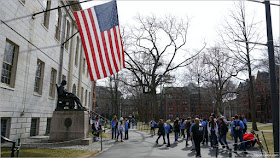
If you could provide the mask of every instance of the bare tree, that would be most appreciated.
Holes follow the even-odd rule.
[[[136,80],[131,84],[134,86],[138,86],[142,87],[143,93],[148,93],[151,98],[151,103],[152,111],[155,119],[159,119],[157,97],[156,93],[156,89],[160,82],[162,82],[162,77],[169,75],[170,77],[170,73],[179,68],[184,67],[192,62],[194,57],[201,51],[196,52],[194,55],[188,54],[184,48],[186,44],[189,23],[182,20],[178,21],[175,17],[169,16],[164,17],[166,18],[159,18],[154,16],[150,16],[144,17],[138,16],[136,19],[139,25],[131,28],[128,33],[127,42],[125,43],[129,46],[124,50],[129,60],[126,60],[126,68],[135,76]]]
[[[243,67],[246,66],[246,70],[248,74],[249,80],[250,98],[250,102],[252,125],[252,129],[257,130],[255,105],[254,92],[253,80],[252,71],[252,64],[253,60],[252,53],[256,48],[256,44],[249,45],[247,41],[251,42],[260,43],[261,36],[260,23],[255,21],[254,16],[251,18],[249,18],[249,14],[247,12],[244,1],[240,1],[234,4],[234,8],[225,22],[225,25],[223,26],[224,30],[220,32],[224,46],[231,51],[235,58]],[[239,41],[245,41],[243,42],[236,42]]]
[[[207,50],[204,54],[203,62],[205,65],[204,71],[206,71],[206,72],[203,77],[206,84],[207,85],[213,88],[213,90],[212,94],[215,99],[215,103],[214,112],[217,113],[222,113],[223,111],[223,107],[222,105],[224,100],[226,96],[229,96],[229,93],[235,93],[233,84],[231,81],[232,78],[238,75],[238,73],[243,69],[240,69],[238,61],[233,59],[225,49],[223,49],[218,45],[215,46],[208,49]]]

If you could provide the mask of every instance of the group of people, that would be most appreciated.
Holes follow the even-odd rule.
[[[186,142],[186,146],[189,146],[188,141],[190,140],[192,144],[192,150],[196,150],[196,156],[201,158],[200,147],[200,143],[208,145],[208,142],[210,142],[210,145],[213,149],[218,147],[219,143],[221,144],[222,148],[228,150],[229,148],[226,135],[230,130],[232,138],[233,136],[235,141],[234,146],[234,151],[237,151],[238,145],[238,138],[241,144],[239,148],[246,153],[246,146],[254,146],[257,141],[254,136],[254,131],[248,132],[247,134],[247,121],[244,115],[237,115],[233,117],[230,124],[226,118],[219,113],[217,117],[213,112],[208,118],[201,119],[197,115],[195,119],[187,118],[187,120],[177,118],[174,121],[173,126],[170,124],[171,120],[167,120],[165,125],[162,119],[159,120],[158,124],[152,119],[150,123],[152,136],[155,134],[155,128],[158,128],[158,137],[156,141],[157,145],[160,137],[163,137],[163,143],[166,144],[165,135],[167,136],[167,147],[171,146],[170,145],[170,141],[169,137],[170,133],[174,132],[175,136],[175,143],[179,142],[178,141],[178,137],[181,136]]]
[[[111,124],[112,134],[112,139],[116,139],[116,142],[118,142],[119,135],[121,137],[120,141],[123,142],[123,131],[125,132],[125,137],[124,139],[127,140],[128,140],[128,131],[130,128],[130,121],[129,123],[128,118],[124,118],[126,119],[124,121],[122,117],[118,120],[116,114],[111,121],[110,126]]]

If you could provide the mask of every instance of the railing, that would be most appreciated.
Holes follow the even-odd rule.
[[[3,140],[7,142],[12,143],[11,156],[12,157],[16,156],[15,155],[15,151],[17,151],[17,157],[19,157],[21,144],[20,141],[20,137],[18,140],[18,144],[16,147],[16,141],[14,141],[1,135],[1,140]]]

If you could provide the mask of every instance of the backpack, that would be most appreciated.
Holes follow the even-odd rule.
[[[204,132],[204,127],[200,124],[199,124],[197,129],[197,133],[195,133],[194,138],[199,140],[201,142],[203,140]],[[191,128],[195,128],[193,127],[197,125],[195,125]]]
[[[236,121],[233,125],[233,129],[235,133],[241,133],[242,129],[239,123],[240,123],[240,121]]]

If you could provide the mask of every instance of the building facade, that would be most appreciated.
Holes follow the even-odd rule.
[[[60,83],[63,79],[67,80],[67,90],[76,94],[81,100],[83,105],[90,109],[92,102],[92,84],[87,70],[87,66],[79,34],[77,34],[65,43],[64,42],[77,32],[77,27],[74,18],[73,11],[82,10],[81,5],[73,5],[69,7],[58,9],[33,16],[26,16],[34,13],[64,5],[78,2],[78,0],[69,1],[65,0],[10,0],[6,1],[2,0],[0,3],[0,17],[5,23],[0,25],[0,62],[1,66],[0,71],[1,75],[0,90],[0,100],[1,134],[11,139],[26,138],[31,136],[48,134],[50,131],[50,125],[53,111],[56,107],[57,96],[56,89],[56,84],[60,85]],[[17,18],[25,16],[25,18]]]

